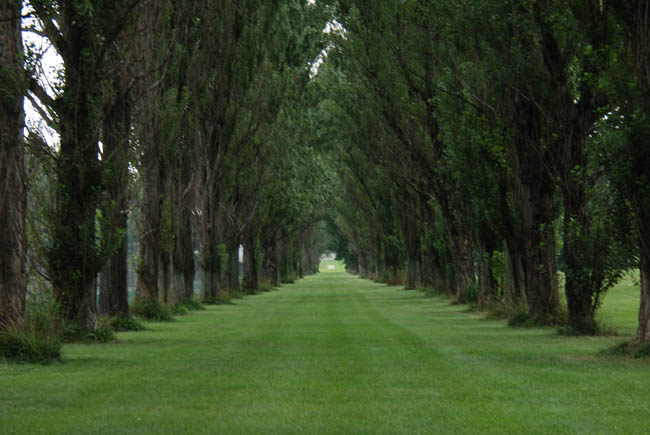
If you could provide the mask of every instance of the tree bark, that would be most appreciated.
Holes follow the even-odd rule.
[[[546,324],[557,322],[560,309],[555,254],[555,237],[553,227],[554,212],[552,202],[553,193],[544,182],[542,177],[542,180],[522,186],[522,195],[520,206],[523,223],[523,231],[526,236],[524,244],[526,255],[524,262],[526,277],[526,297],[530,315],[537,323]]]
[[[360,251],[357,256],[358,269],[360,277],[366,278],[368,277],[367,272],[367,267],[365,257]]]
[[[223,245],[218,244],[215,239],[212,243],[204,244],[201,254],[201,266],[202,270],[201,291],[201,300],[216,298],[222,288],[222,277],[224,270],[223,257],[225,254]]]
[[[202,194],[202,212],[199,217],[200,255],[200,265],[202,269],[201,296],[202,300],[216,298],[219,292],[222,288],[224,272],[226,268],[224,262],[225,248],[222,242],[222,232],[219,222],[219,190],[207,186]]]
[[[263,272],[263,279],[275,287],[279,285],[280,281],[279,276],[279,267],[277,238],[274,234],[264,245],[263,252],[263,264],[262,268]]]
[[[493,243],[478,243],[478,286],[477,303],[481,306],[486,306],[493,302],[499,298],[498,291],[498,283],[490,266],[490,257],[495,250],[495,246],[485,246]]]
[[[291,234],[279,239],[279,247],[280,283],[291,283],[295,280],[298,267],[295,258],[293,238]]]
[[[239,248],[240,244],[238,238],[234,238],[227,243],[227,250],[228,258],[227,262],[226,279],[227,286],[229,291],[235,293],[240,292],[240,287],[239,256]]]
[[[505,299],[508,305],[512,307],[523,304],[526,305],[526,288],[525,290],[526,275],[524,267],[524,261],[525,255],[522,242],[512,238],[507,238],[504,242],[504,257],[506,277]]]
[[[172,303],[176,303],[182,299],[191,299],[194,295],[194,285],[195,267],[194,252],[192,242],[192,236],[191,215],[189,207],[183,207],[178,210],[179,215],[175,221],[175,243],[174,250],[172,254],[172,292],[173,298]]]
[[[53,243],[48,256],[48,262],[55,296],[66,319],[94,331],[97,327],[96,289],[93,283],[102,265],[96,248],[96,212],[102,187],[101,169],[98,159],[98,130],[100,125],[95,105],[101,90],[100,80],[97,75],[101,64],[99,59],[89,59],[96,38],[89,14],[80,14],[78,8],[69,2],[64,2],[61,7],[62,27],[66,36],[66,50],[61,54],[65,62],[65,85],[56,105],[60,129],[60,148],[57,164],[56,209],[53,219]]]
[[[137,276],[136,297],[139,299],[158,298],[159,261],[160,249],[160,217],[161,213],[160,196],[160,158],[155,143],[147,143],[143,157],[143,166],[141,170],[142,175],[141,230],[139,249],[139,262],[137,268]]]
[[[650,342],[650,253],[647,247],[650,247],[650,239],[647,239],[642,242],[646,247],[641,249],[640,262],[640,276],[641,286],[640,305],[638,317],[639,322],[636,337],[636,341],[640,343],[646,343]]]
[[[0,329],[11,324],[18,325],[23,324],[27,281],[26,270],[26,186],[24,162],[23,129],[24,125],[23,97],[26,88],[23,82],[22,51],[22,44],[20,27],[21,1],[13,0],[0,4],[0,229]]]
[[[159,274],[158,279],[158,299],[168,305],[172,305],[173,303],[171,289],[172,265],[171,260],[172,252],[164,250],[159,254],[159,261],[158,270]]]
[[[593,299],[598,297],[601,283],[592,281],[598,273],[591,254],[594,247],[589,243],[590,219],[588,210],[586,193],[581,181],[577,180],[575,174],[570,173],[573,168],[584,168],[586,161],[584,154],[584,146],[574,143],[569,146],[569,152],[575,156],[570,158],[566,170],[568,174],[564,177],[563,184],[564,208],[564,235],[563,260],[565,267],[565,289],[570,326],[581,333],[593,334],[597,332],[597,326],[594,319],[594,309],[596,305]]]
[[[516,131],[514,150],[510,155],[510,163],[515,175],[514,200],[516,206],[519,222],[515,231],[520,234],[523,242],[526,300],[530,316],[536,323],[545,324],[556,323],[560,310],[556,263],[555,238],[553,225],[556,214],[553,202],[557,181],[549,167],[558,153],[557,144],[545,144],[543,140],[543,115],[535,104],[521,99],[514,103]]]
[[[470,238],[460,226],[456,224],[451,220],[448,220],[447,225],[451,251],[452,262],[454,267],[455,287],[455,303],[461,303],[465,302],[465,290],[475,284],[475,275]]]
[[[244,278],[243,285],[244,289],[247,293],[251,293],[255,291],[259,288],[259,275],[260,267],[258,247],[258,241],[256,235],[252,235],[247,237],[244,244]]]
[[[107,199],[104,208],[104,214],[109,226],[107,233],[111,235],[111,244],[117,243],[116,250],[104,266],[100,281],[99,310],[101,315],[125,317],[129,317],[127,274],[127,254],[128,240],[127,236],[129,169],[129,159],[128,155],[130,130],[130,107],[128,97],[122,93],[117,79],[117,90],[116,99],[106,112],[103,127],[103,146],[104,164],[108,170],[109,181],[106,187]]]

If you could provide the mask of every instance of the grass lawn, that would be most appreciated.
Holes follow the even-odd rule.
[[[635,336],[638,325],[638,315],[640,296],[639,271],[631,272],[615,287],[606,294],[603,305],[597,316],[602,324],[615,330],[620,334],[626,336]]]
[[[148,323],[148,331],[119,334],[119,343],[104,345],[65,345],[64,363],[45,366],[0,364],[0,433],[225,433],[284,433],[291,434],[392,433],[554,433],[647,433],[650,414],[650,362],[598,355],[600,350],[626,337],[575,338],[557,335],[553,329],[513,329],[500,322],[482,320],[480,315],[466,313],[463,306],[450,306],[447,300],[374,283],[343,273],[340,263],[323,263],[323,273],[277,290],[239,300],[232,306],[212,306],[171,323]],[[611,291],[604,302],[603,320],[625,333],[635,332],[638,292],[625,285]]]

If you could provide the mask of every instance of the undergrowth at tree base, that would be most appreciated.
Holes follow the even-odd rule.
[[[193,298],[183,298],[175,305],[180,306],[181,306],[185,308],[189,311],[196,311],[205,310],[205,306],[197,299]]]
[[[100,318],[98,328],[94,331],[84,326],[74,322],[70,322],[66,324],[64,332],[64,342],[81,342],[86,341],[104,343],[110,342],[116,339],[115,333],[110,324],[110,319]]]
[[[620,356],[638,358],[650,358],[650,343],[647,343],[635,341],[631,341],[629,342],[623,342],[616,345],[612,347],[606,349],[601,352],[604,355]]]
[[[270,283],[264,282],[262,282],[258,284],[258,289],[256,289],[260,292],[267,292],[272,291],[276,288]]]
[[[64,323],[60,318],[58,306],[50,295],[42,294],[36,294],[27,300],[24,320],[21,324],[7,323],[0,325],[0,359],[15,363],[35,363],[46,364],[60,360],[64,336]]]
[[[135,331],[140,331],[146,329],[137,317],[131,316],[126,317],[116,317],[110,318],[109,322],[110,326],[113,330],[118,332]]]
[[[568,324],[560,326],[558,329],[558,334],[566,336],[617,336],[618,332],[615,328],[599,320],[592,320],[576,326]]]
[[[10,362],[19,363],[36,363],[47,364],[55,361],[59,361],[61,357],[62,338],[60,333],[50,336],[41,334],[32,330],[24,328],[19,328],[6,331],[0,331],[0,357]]]
[[[166,306],[155,298],[143,298],[141,299],[136,299],[131,308],[132,313],[137,316],[147,320],[158,321],[173,321],[172,309]]]
[[[231,305],[232,303],[230,294],[224,291],[220,291],[214,296],[208,296],[203,299],[202,303],[206,305]]]

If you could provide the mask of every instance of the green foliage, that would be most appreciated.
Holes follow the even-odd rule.
[[[258,286],[258,290],[261,292],[267,292],[275,290],[275,289],[272,284],[264,281],[261,281]]]
[[[40,363],[45,364],[60,360],[64,334],[64,323],[60,317],[58,305],[50,296],[36,294],[27,299],[24,323],[20,325],[5,325],[0,331],[0,357],[12,362]]]
[[[500,251],[494,251],[491,255],[487,254],[490,257],[487,259],[491,274],[496,279],[498,288],[501,296],[505,293],[506,278],[506,271],[505,256],[504,252]]]
[[[12,362],[37,363],[47,364],[51,362],[60,360],[62,341],[59,337],[47,337],[31,330],[17,328],[9,331],[0,331],[0,357]]]
[[[113,330],[118,332],[135,331],[140,331],[146,329],[139,319],[133,316],[127,317],[115,317],[111,318],[109,322],[110,326]]]
[[[197,310],[205,310],[205,306],[198,299],[194,298],[182,298],[177,304],[177,306],[183,307],[190,311]]]
[[[171,309],[162,303],[156,298],[136,298],[131,307],[130,307],[132,314],[147,320],[168,322],[173,320]]]
[[[586,320],[577,325],[565,326],[558,328],[558,335],[577,336],[584,335],[591,336],[600,335],[601,330],[599,326],[595,320],[591,319],[584,319]]]
[[[472,304],[476,304],[478,301],[478,294],[479,290],[478,288],[478,284],[474,283],[465,288],[463,292],[463,299],[460,303]]]
[[[170,308],[171,314],[184,316],[185,315],[189,315],[191,311],[185,306],[183,305],[175,305]]]
[[[487,308],[487,312],[485,318],[487,320],[507,320],[510,318],[514,311],[518,311],[518,309],[514,309],[509,304],[502,301],[493,301]]]
[[[528,327],[533,326],[533,321],[530,316],[526,308],[520,307],[513,311],[510,315],[508,319],[508,325],[512,327]]]
[[[111,342],[117,340],[117,338],[111,324],[110,320],[106,319],[100,319],[98,329],[94,332],[93,339],[98,342],[102,343],[106,343]]]
[[[99,321],[98,328],[93,331],[80,324],[72,322],[68,322],[65,327],[64,336],[65,342],[82,342],[87,341],[103,343],[107,343],[115,340],[116,337],[111,325],[109,318],[100,318]]]
[[[233,303],[231,299],[231,295],[224,291],[218,291],[216,296],[207,297],[203,300],[203,304],[208,305],[230,305]]]
[[[646,343],[630,342],[623,342],[603,350],[601,354],[605,355],[618,356],[623,356],[637,358],[650,358],[650,344]]]
[[[295,283],[296,279],[297,278],[295,273],[292,272],[281,276],[280,278],[280,282],[283,284],[291,284]]]

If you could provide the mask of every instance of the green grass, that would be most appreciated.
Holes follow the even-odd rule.
[[[554,433],[646,433],[650,412],[648,380],[650,361],[599,355],[599,351],[625,337],[567,337],[558,335],[554,329],[512,329],[501,322],[482,320],[481,315],[464,313],[464,306],[450,306],[448,300],[362,280],[344,273],[340,264],[331,272],[324,263],[324,272],[275,291],[237,300],[233,305],[212,306],[170,323],[148,323],[146,331],[119,333],[119,342],[101,345],[75,344],[64,346],[64,363],[47,366],[25,365],[0,365],[0,428],[2,433],[283,433],[330,434],[353,433]],[[613,323],[620,321],[627,332],[637,309],[615,290],[605,299],[604,316]]]
[[[612,327],[620,334],[626,336],[635,336],[638,323],[638,313],[640,296],[639,279],[639,275],[638,270],[630,273],[615,287],[608,292],[605,296],[603,305],[600,311],[597,315],[597,319],[606,326]]]

